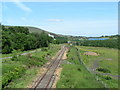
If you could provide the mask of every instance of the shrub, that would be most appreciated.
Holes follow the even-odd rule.
[[[105,73],[111,73],[110,70],[103,68],[100,67],[95,70]]]
[[[96,74],[97,76],[103,79],[107,80],[111,80],[113,78],[111,76],[105,75]]]
[[[2,78],[2,88],[3,88],[7,85],[13,80],[19,77],[25,72],[25,68],[23,67],[17,67],[12,70],[4,74]]]
[[[45,48],[42,48],[41,51],[47,51],[49,49]]]
[[[10,59],[13,61],[18,61],[18,60],[17,56],[14,56]]]
[[[107,80],[111,80],[112,78],[111,77],[106,75],[106,76],[103,77]]]
[[[81,69],[79,68],[76,70],[81,71]]]

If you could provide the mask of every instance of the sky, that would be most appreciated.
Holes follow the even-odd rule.
[[[23,26],[32,26],[36,27],[58,34],[68,35],[79,36],[92,36],[111,35],[118,34],[118,3],[116,2],[21,2],[17,1],[19,2],[3,2],[2,5],[2,24],[6,25]]]

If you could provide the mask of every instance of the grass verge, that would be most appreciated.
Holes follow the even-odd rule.
[[[71,47],[70,50],[69,49],[67,56],[68,54],[68,58],[67,61],[71,63],[67,64],[63,64],[63,66],[62,64],[63,68],[60,79],[57,84],[57,88],[103,88],[103,86],[95,79],[94,75],[89,72],[80,61],[78,55],[77,49],[75,47]]]

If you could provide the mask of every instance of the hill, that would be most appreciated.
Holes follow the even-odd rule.
[[[9,26],[5,25],[6,28],[11,27],[27,27],[28,28],[30,33],[40,33],[45,32],[46,34],[50,34],[56,36],[63,36],[61,35],[49,32],[40,28],[29,26]]]
[[[46,34],[50,34],[54,36],[55,37],[64,37],[69,39],[67,40],[71,40],[74,41],[83,39],[94,38],[110,38],[114,39],[118,38],[119,35],[112,35],[106,36],[94,37],[80,36],[79,36],[65,35],[53,33],[42,29],[37,27],[29,26],[18,26],[21,27],[27,27],[28,28],[30,33],[40,33],[45,32]],[[6,26],[5,24],[5,27],[18,27],[16,26]]]
[[[51,32],[49,32],[40,28],[29,26],[23,26],[28,28],[30,33],[40,33],[44,32],[48,34],[54,35],[56,37],[67,37],[67,35],[56,34]]]

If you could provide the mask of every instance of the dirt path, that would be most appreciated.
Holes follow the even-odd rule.
[[[17,56],[30,54],[36,52],[36,50],[32,51],[31,51],[27,53],[24,53],[16,55]],[[0,58],[1,59],[8,59],[13,57],[11,55],[10,57],[6,57]]]
[[[99,66],[98,62],[101,60],[95,60],[93,65],[90,69],[93,71],[95,71]]]
[[[109,73],[104,73],[96,71],[96,70],[99,66],[98,62],[102,60],[95,60],[93,65],[90,69],[91,72],[95,74],[106,75],[113,77],[115,79],[116,79],[120,78],[120,76],[118,75],[113,75]]]
[[[109,73],[103,73],[95,71],[93,71],[93,73],[103,75],[107,75],[112,77],[112,78],[116,79],[120,78],[120,76],[118,75],[113,75]]]

